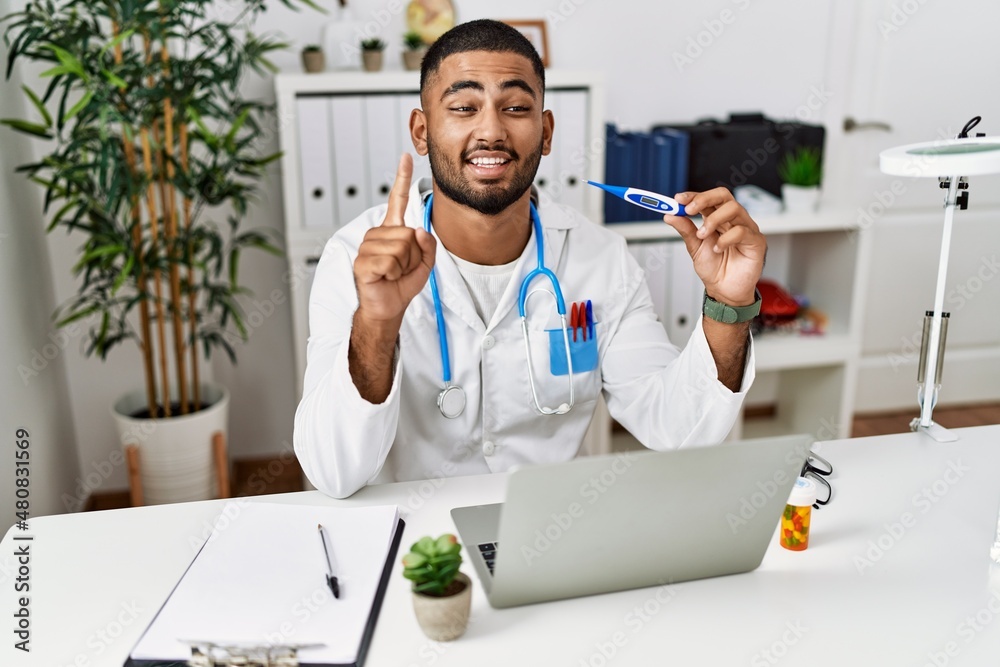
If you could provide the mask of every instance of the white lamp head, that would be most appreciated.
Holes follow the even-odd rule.
[[[880,153],[880,168],[882,172],[891,175],[913,177],[930,177],[969,176],[1000,173],[1000,137],[968,137],[911,144],[888,149]]]

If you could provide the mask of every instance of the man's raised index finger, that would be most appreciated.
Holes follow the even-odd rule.
[[[400,159],[392,188],[389,195],[388,208],[383,225],[397,225],[402,226],[404,222],[404,214],[407,206],[413,168],[412,156],[408,153],[403,153]]]

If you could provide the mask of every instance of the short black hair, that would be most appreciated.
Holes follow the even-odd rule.
[[[545,87],[545,75],[543,63],[536,49],[526,37],[515,28],[499,21],[487,19],[480,19],[457,25],[445,33],[430,46],[421,63],[420,80],[420,90],[422,95],[427,82],[438,70],[443,60],[453,54],[475,51],[504,52],[514,53],[523,56],[529,60],[540,83],[543,96]]]

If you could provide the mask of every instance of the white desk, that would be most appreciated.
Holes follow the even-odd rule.
[[[810,549],[792,553],[772,544],[760,568],[753,573],[498,611],[489,608],[476,581],[471,625],[465,637],[443,645],[424,639],[414,618],[398,558],[367,662],[370,667],[449,665],[553,665],[582,666],[671,664],[756,665],[994,665],[1000,652],[1000,575],[991,581],[988,557],[1000,503],[1000,426],[960,429],[961,441],[943,445],[917,434],[826,442],[818,450],[836,465],[835,502],[814,514]],[[46,517],[32,520],[29,532],[9,531],[0,548],[0,615],[4,619],[0,666],[120,665],[187,565],[222,502],[212,502]],[[503,500],[504,475],[370,487],[342,502],[311,492],[247,499],[286,503],[357,505],[399,503],[407,519],[404,548],[420,535],[454,531],[448,512],[453,506]],[[31,535],[32,653],[13,651],[12,616],[15,606],[14,536]]]

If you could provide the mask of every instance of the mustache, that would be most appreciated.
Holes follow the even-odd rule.
[[[480,144],[463,152],[462,156],[462,160],[465,161],[469,160],[471,155],[478,151],[488,151],[505,153],[512,162],[520,159],[520,156],[517,151],[502,144],[490,146],[485,144]]]

